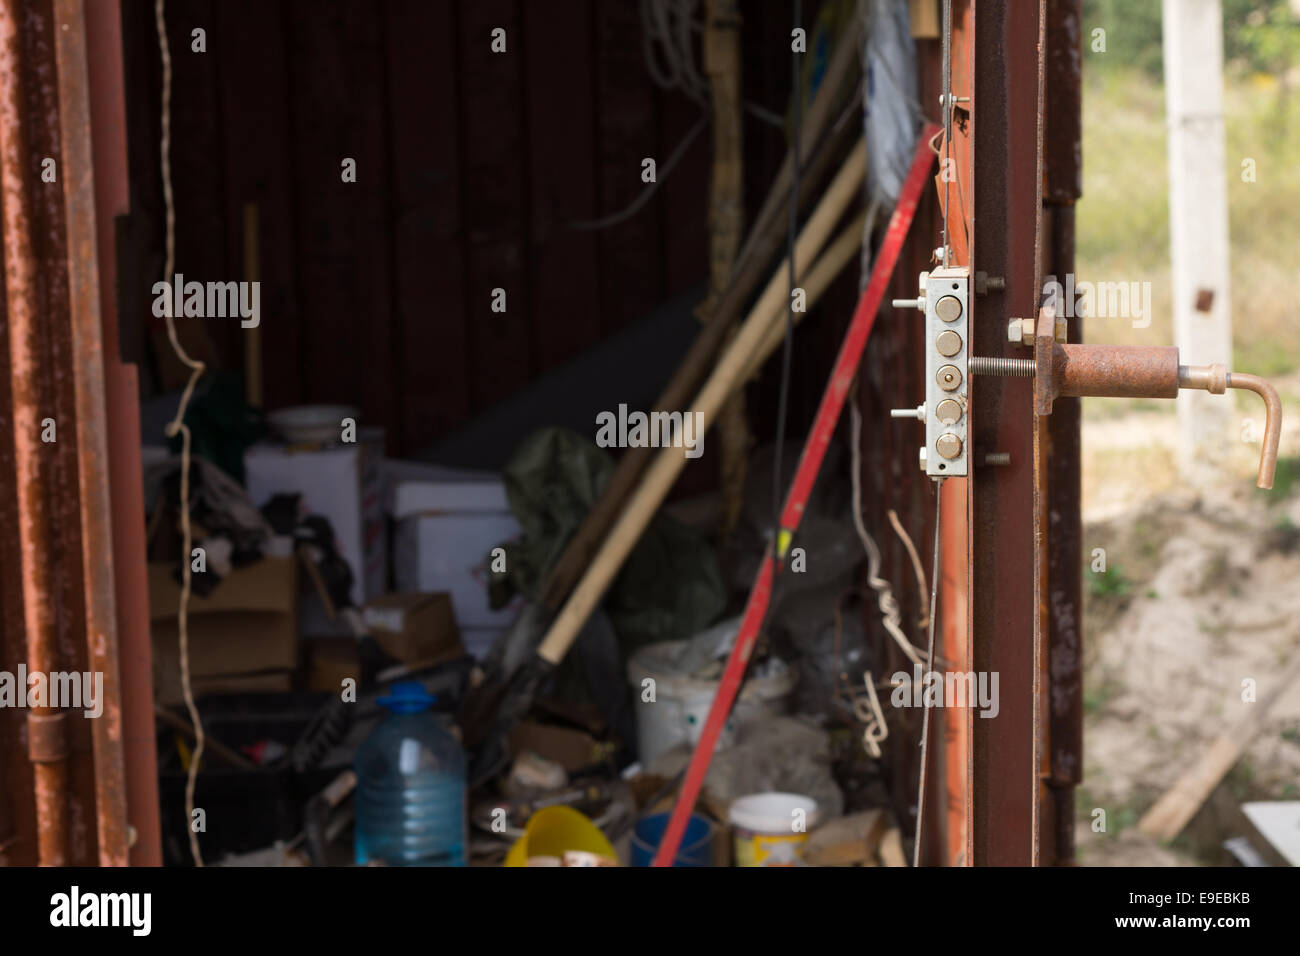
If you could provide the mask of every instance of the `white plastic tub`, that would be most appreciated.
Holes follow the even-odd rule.
[[[639,759],[646,768],[657,756],[683,742],[696,743],[720,681],[695,678],[681,674],[674,664],[677,655],[688,641],[669,641],[646,646],[634,654],[627,665],[627,675],[635,697]],[[758,712],[782,713],[795,684],[795,675],[787,668],[771,676],[750,676],[719,742],[719,750],[729,743],[737,725]],[[653,688],[654,700],[646,700],[649,688]]]

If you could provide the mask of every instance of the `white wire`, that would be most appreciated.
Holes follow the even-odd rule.
[[[699,103],[703,103],[709,95],[709,84],[696,68],[693,35],[701,28],[693,17],[698,0],[641,0],[640,13],[643,26],[643,48],[647,68],[657,85],[665,89],[680,89],[685,95]]]
[[[898,605],[888,581],[880,577],[881,556],[876,543],[867,531],[862,516],[860,465],[861,461],[860,439],[861,423],[861,413],[857,407],[856,384],[849,401],[850,412],[852,505],[854,525],[868,557],[868,584],[878,593],[878,602],[884,627],[912,663],[924,669],[926,654],[911,643],[900,628],[901,616]]]
[[[174,420],[166,426],[166,434],[171,437],[179,433],[182,439],[180,491],[180,512],[182,528],[182,585],[178,609],[178,638],[182,691],[195,735],[195,747],[188,766],[185,796],[185,809],[190,848],[196,867],[204,866],[197,834],[194,828],[194,798],[198,773],[205,746],[205,734],[192,691],[189,659],[188,608],[192,590],[191,552],[193,540],[189,508],[189,477],[191,457],[191,432],[183,419],[196,385],[205,368],[203,361],[191,358],[180,343],[175,324],[172,295],[167,294],[165,315],[169,342],[179,360],[190,369],[190,375],[178,405]],[[172,65],[166,31],[164,0],[155,0],[155,18],[162,68],[160,164],[165,210],[165,251],[164,280],[170,284],[175,268],[175,210],[170,168],[171,96]]]

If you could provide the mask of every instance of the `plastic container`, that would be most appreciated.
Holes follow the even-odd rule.
[[[391,712],[359,747],[354,763],[357,779],[354,855],[359,866],[378,861],[390,866],[466,866],[467,829],[466,806],[466,762],[461,746],[430,709],[435,700],[419,682],[398,682],[378,703]]]
[[[628,662],[627,677],[632,686],[635,701],[639,759],[646,768],[660,754],[682,743],[697,741],[718,686],[719,680],[700,679],[681,673],[675,662],[686,641],[670,641],[648,645],[634,654]],[[758,712],[781,713],[795,686],[795,674],[787,669],[771,676],[751,675],[736,703],[720,738],[718,750],[728,746],[737,726]],[[645,679],[654,680],[655,700],[645,700]]]
[[[730,805],[728,818],[733,830],[735,865],[743,867],[764,866],[801,866],[803,849],[809,833],[820,820],[818,802],[812,797],[797,794],[768,792],[738,798]]]
[[[522,837],[512,846],[505,861],[505,867],[561,866],[566,852],[575,851],[617,861],[616,851],[598,827],[581,812],[566,806],[553,806],[539,810],[531,816]]]
[[[712,865],[713,842],[716,828],[709,819],[698,814],[691,814],[672,867],[707,867]],[[670,816],[669,811],[647,815],[637,822],[630,843],[630,864],[635,867],[649,867],[666,830]]]

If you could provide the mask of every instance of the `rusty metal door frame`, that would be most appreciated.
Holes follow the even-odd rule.
[[[12,443],[0,447],[1,487],[14,488],[0,505],[20,529],[19,539],[0,542],[0,567],[8,580],[0,590],[0,653],[7,668],[23,661],[34,671],[84,670],[103,674],[102,715],[91,718],[50,708],[0,714],[1,757],[11,784],[0,807],[0,863],[127,865],[160,863],[138,407],[133,368],[120,362],[117,337],[115,219],[127,210],[127,188],[119,0],[0,0],[0,166],[4,179],[5,286],[2,414],[12,417]],[[55,441],[44,439],[44,424],[53,420]],[[42,178],[52,159],[55,179]]]
[[[967,484],[967,667],[1000,675],[1000,713],[988,720],[966,712],[969,752],[965,791],[957,793],[967,817],[967,861],[977,865],[1054,865],[1073,860],[1073,790],[1081,777],[1082,743],[1079,399],[1066,399],[1049,418],[1035,416],[1032,380],[982,377],[971,385],[972,421],[977,455],[1007,454],[1008,464],[976,468]],[[1080,0],[1040,0],[1038,4],[975,0],[970,35],[974,90],[971,116],[972,270],[1005,279],[1000,289],[993,285],[974,303],[974,355],[1008,356],[1007,325],[1012,316],[1037,316],[1044,272],[1061,275],[1073,269],[1074,202],[1080,196]],[[1081,340],[1080,323],[1070,320],[1069,341]]]

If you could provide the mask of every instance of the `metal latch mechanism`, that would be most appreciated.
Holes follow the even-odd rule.
[[[1064,323],[1058,321],[1053,304],[1043,306],[1036,319],[1012,319],[1008,339],[1034,347],[1034,359],[967,356],[968,333],[965,326],[968,300],[962,293],[960,347],[950,358],[942,350],[958,343],[950,340],[941,347],[941,337],[948,326],[942,315],[955,313],[955,306],[942,311],[937,306],[942,296],[965,288],[966,269],[947,269],[921,275],[922,296],[915,300],[894,300],[895,307],[918,307],[926,311],[927,404],[914,409],[890,411],[893,418],[917,417],[926,421],[928,443],[921,453],[922,468],[932,477],[968,474],[969,453],[966,429],[966,385],[969,374],[1034,378],[1035,414],[1050,415],[1055,398],[1067,396],[1175,398],[1180,389],[1200,389],[1222,395],[1229,387],[1253,391],[1264,400],[1266,415],[1265,431],[1258,471],[1257,487],[1272,488],[1281,434],[1281,403],[1274,387],[1256,375],[1228,372],[1223,365],[1182,366],[1177,347],[1118,346],[1065,343]],[[946,399],[959,400],[959,409],[949,409],[947,417],[960,413],[952,424],[936,413]]]
[[[967,411],[969,372],[969,314],[970,276],[968,267],[941,268],[920,274],[919,294],[916,299],[892,300],[896,308],[915,308],[925,313],[926,383],[926,401],[916,408],[891,410],[893,418],[915,418],[925,423],[926,441],[920,452],[921,467],[932,477],[966,476],[969,472],[969,444]]]

